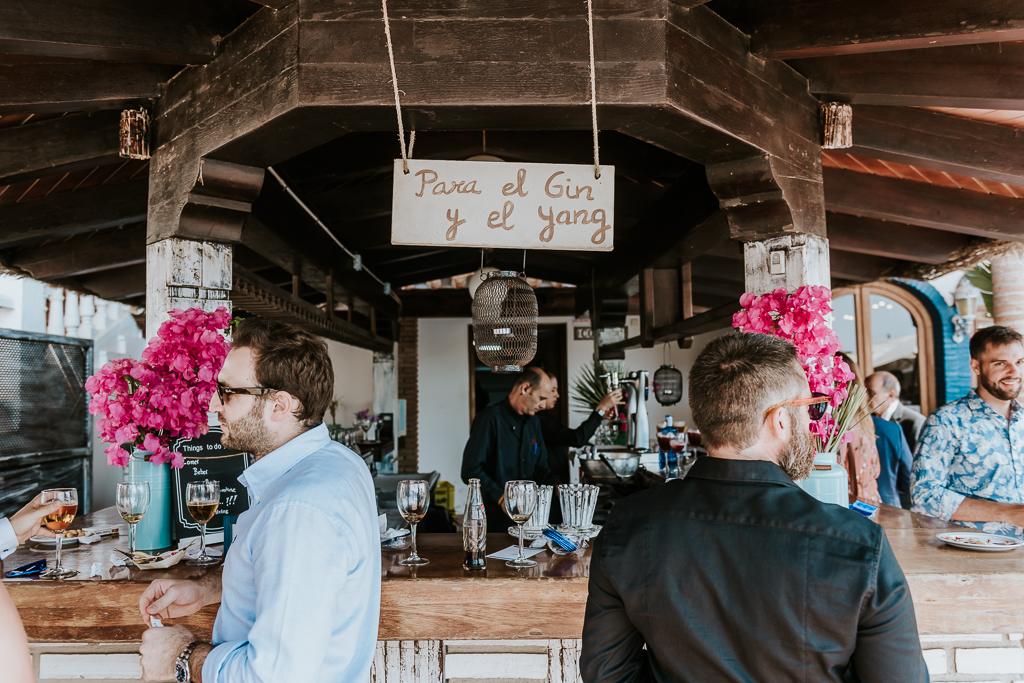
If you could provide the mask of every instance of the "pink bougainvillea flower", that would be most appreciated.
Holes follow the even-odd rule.
[[[129,454],[125,447],[140,448],[151,452],[150,462],[167,463],[176,468],[183,467],[182,453],[170,450],[171,443],[178,438],[191,438],[208,433],[207,415],[211,398],[216,388],[216,378],[231,346],[222,333],[230,327],[230,313],[222,307],[211,313],[197,308],[170,311],[168,320],[160,326],[157,336],[150,340],[139,361],[129,358],[110,361],[85,382],[90,395],[89,412],[98,417],[96,424],[100,439],[110,445],[105,449],[109,464],[123,467],[128,464]]]

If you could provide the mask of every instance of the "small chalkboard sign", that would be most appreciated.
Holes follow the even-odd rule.
[[[173,470],[172,501],[172,537],[175,542],[199,537],[201,527],[191,518],[186,505],[186,489],[189,482],[207,480],[220,481],[220,503],[214,517],[207,525],[207,543],[218,543],[222,541],[224,515],[238,516],[249,508],[248,493],[237,477],[249,466],[249,455],[225,447],[221,442],[222,431],[219,426],[211,426],[207,434],[194,439],[180,439],[173,443],[172,449],[183,453],[184,467]]]

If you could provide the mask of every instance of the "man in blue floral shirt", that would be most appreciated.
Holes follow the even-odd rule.
[[[914,511],[996,533],[1024,538],[1024,412],[1018,399],[1024,370],[1024,336],[1009,327],[993,326],[978,331],[970,340],[971,369],[978,377],[978,388],[962,398],[935,411],[928,419],[920,438],[912,469],[911,482]]]

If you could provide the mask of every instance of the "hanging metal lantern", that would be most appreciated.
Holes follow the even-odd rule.
[[[668,406],[677,404],[682,399],[683,381],[683,374],[672,365],[662,365],[653,375],[653,386],[656,400],[662,405]]]
[[[482,281],[475,293],[472,306],[474,342],[478,358],[495,373],[518,373],[534,358],[537,348],[537,330],[538,306],[535,293],[525,280],[525,274],[512,271],[498,271],[482,274]]]

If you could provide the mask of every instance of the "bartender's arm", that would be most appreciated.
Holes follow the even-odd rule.
[[[581,425],[574,429],[567,428],[555,419],[542,421],[545,443],[550,446],[564,446],[578,448],[586,444],[593,436],[608,412],[614,409],[615,404],[621,403],[621,390],[619,389],[607,394]]]
[[[461,473],[462,481],[468,484],[471,478],[478,478],[481,483],[481,492],[493,500],[499,500],[503,495],[503,488],[484,471],[488,453],[492,448],[496,450],[496,442],[497,436],[495,426],[492,420],[487,417],[480,417],[473,422],[469,439],[464,449]]]
[[[969,497],[945,486],[954,454],[955,444],[959,441],[950,426],[934,414],[929,417],[921,434],[911,473],[911,490],[913,501],[913,511],[946,520],[972,522],[1002,522],[1024,527],[1024,505],[1007,503]]]

